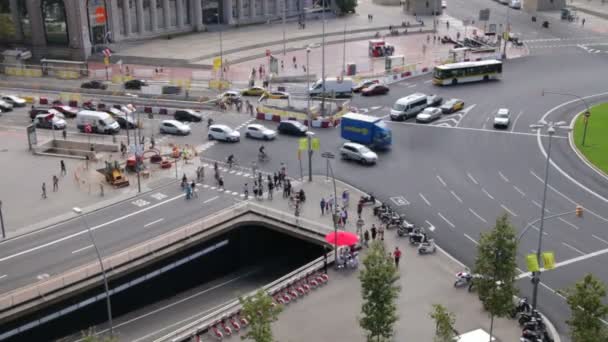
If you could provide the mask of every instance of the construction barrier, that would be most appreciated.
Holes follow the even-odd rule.
[[[308,118],[306,114],[301,112],[296,112],[269,107],[261,105],[256,108],[257,113],[256,118],[258,120],[278,122],[282,120],[297,120],[306,126],[308,123]],[[315,128],[330,128],[339,125],[341,117],[349,111],[349,107],[344,106],[336,113],[326,117],[319,117],[318,114],[313,115],[313,119],[311,122],[311,126]]]

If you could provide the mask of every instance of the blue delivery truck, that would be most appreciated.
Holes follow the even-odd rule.
[[[382,119],[372,116],[350,112],[342,116],[340,126],[341,124],[341,137],[344,139],[367,146],[371,148],[380,149],[384,149],[389,148],[392,142],[392,133],[390,129]]]

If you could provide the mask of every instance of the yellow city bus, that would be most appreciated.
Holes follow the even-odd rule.
[[[493,79],[500,79],[502,72],[502,61],[491,59],[493,60],[487,60],[455,63],[436,66],[434,69],[433,80],[433,84],[438,85],[454,85],[459,83],[479,81],[485,81]]]

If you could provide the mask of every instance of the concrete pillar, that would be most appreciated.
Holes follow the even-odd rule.
[[[126,37],[130,36],[132,32],[131,29],[131,18],[129,6],[129,1],[124,1],[123,4],[123,14],[122,12],[123,18],[123,23],[125,27],[124,30],[125,34],[124,32],[125,37]]]
[[[191,18],[193,21],[193,27],[194,27],[196,31],[203,31],[204,29],[203,19],[202,12],[202,1],[204,0],[194,0],[193,3],[193,14]]]
[[[237,23],[240,23],[244,16],[243,9],[243,1],[248,1],[246,0],[236,0],[237,2],[237,13],[238,19]]]
[[[107,1],[107,6],[106,10],[108,17],[107,21],[108,29],[111,33],[111,37],[116,41],[120,40],[122,36],[121,31],[119,17],[124,14],[119,10],[118,5],[116,1]]]
[[[165,30],[169,29],[171,26],[171,13],[169,4],[169,0],[162,0],[163,2],[163,12],[164,24]]]
[[[158,29],[157,10],[157,1],[159,0],[150,0],[150,5],[151,25],[151,31],[155,33]]]
[[[144,17],[143,0],[136,0],[136,11],[137,25],[138,33],[142,35],[145,31],[144,22]]]
[[[26,5],[30,20],[31,25],[32,39],[32,45],[37,46],[45,46],[47,45],[44,26],[43,25],[43,21],[41,5],[39,0],[26,0]]]
[[[249,1],[249,16],[250,18],[254,18],[256,15],[256,0],[246,0],[244,1]]]
[[[220,5],[223,6],[223,22],[228,24],[232,24],[234,23],[234,19],[232,13],[232,7],[233,1],[237,1],[235,0],[224,0],[220,2]]]
[[[184,19],[185,13],[183,4],[183,0],[177,0],[176,2],[177,22],[177,26],[178,28],[182,28],[184,25]]]
[[[12,19],[14,24],[15,34],[15,40],[20,41],[24,40],[22,28],[20,23],[18,9],[18,0],[10,0],[10,4],[9,2],[11,13]]]
[[[92,44],[91,41],[87,18],[88,14],[88,10],[85,2],[78,0],[63,0],[66,8],[69,42],[69,47],[79,52],[76,57],[83,60],[90,56]]]
[[[267,18],[269,14],[268,11],[268,0],[262,0],[262,16],[265,18]]]

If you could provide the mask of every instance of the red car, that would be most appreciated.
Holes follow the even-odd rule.
[[[67,117],[72,118],[76,117],[79,110],[78,108],[65,105],[54,105],[52,108],[62,113]]]
[[[389,88],[385,85],[379,84],[374,84],[366,88],[362,89],[361,93],[363,96],[382,95],[386,94],[389,92]]]

